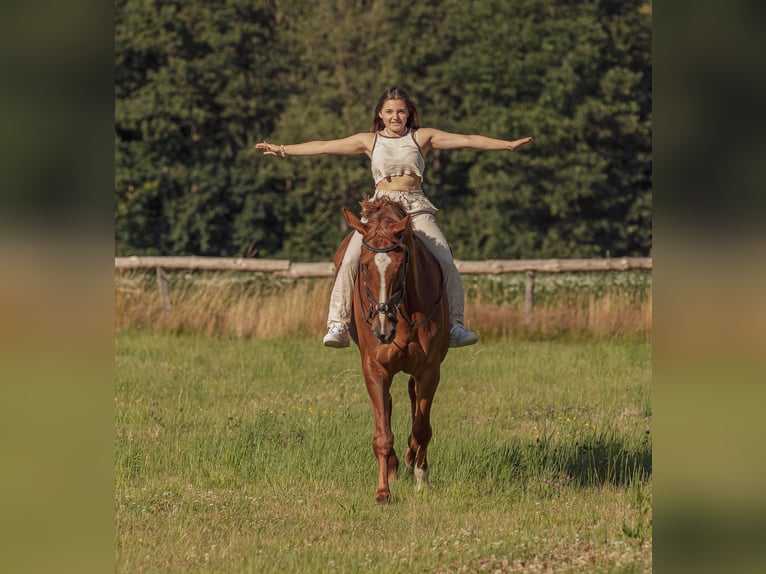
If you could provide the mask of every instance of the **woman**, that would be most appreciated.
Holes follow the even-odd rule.
[[[421,186],[425,169],[424,157],[432,150],[464,148],[513,151],[532,141],[531,137],[508,141],[477,135],[461,135],[421,126],[416,106],[405,91],[398,87],[391,87],[383,93],[374,111],[372,131],[368,133],[360,133],[341,139],[280,145],[265,142],[256,144],[256,149],[263,150],[265,155],[294,156],[309,156],[325,154],[348,155],[365,153],[370,159],[375,188],[373,199],[384,197],[400,202],[411,217],[411,229],[422,237],[441,264],[449,300],[451,329],[450,347],[460,347],[477,343],[478,336],[463,325],[464,292],[462,281],[455,265],[447,240],[436,223],[434,215],[438,209],[424,196]],[[325,346],[339,348],[349,346],[348,326],[350,322],[354,276],[361,250],[361,236],[357,231],[349,244],[336,279],[331,296],[327,323],[328,331],[323,340]]]

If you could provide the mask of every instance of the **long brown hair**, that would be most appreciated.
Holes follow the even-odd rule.
[[[393,86],[384,91],[375,109],[373,119],[371,132],[376,132],[385,128],[384,123],[379,114],[385,102],[389,100],[403,100],[407,107],[409,114],[406,126],[415,130],[420,128],[419,114],[417,108],[407,92],[403,89],[397,86]]]

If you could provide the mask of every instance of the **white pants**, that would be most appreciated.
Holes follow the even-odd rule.
[[[433,213],[419,211],[411,214],[410,222],[411,230],[422,239],[439,262],[444,278],[444,282],[449,301],[450,324],[463,323],[464,317],[464,291],[461,277],[456,267],[448,242],[437,224]],[[353,286],[361,250],[362,237],[360,233],[354,232],[346,251],[336,278],[330,299],[327,323],[328,329],[334,322],[349,327],[353,301]],[[408,201],[401,202],[405,207],[410,207],[413,202],[415,192],[387,192],[385,196],[396,199],[393,195],[408,196]],[[432,204],[421,194],[416,200],[417,205],[412,205],[414,209],[421,207],[424,201],[435,211]],[[373,198],[382,197],[383,193],[378,191]]]

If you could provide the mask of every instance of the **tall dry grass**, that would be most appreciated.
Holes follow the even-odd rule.
[[[163,309],[157,284],[152,273],[133,272],[117,275],[115,286],[115,324],[118,331],[133,329],[167,332],[198,333],[209,335],[225,335],[240,338],[257,338],[302,335],[321,332],[326,320],[326,307],[332,285],[329,280],[282,281],[259,275],[243,277],[239,274],[196,274],[188,273],[168,274],[170,309]]]
[[[651,298],[644,302],[637,303],[626,297],[612,292],[600,295],[584,294],[573,300],[561,301],[536,307],[532,316],[528,318],[522,308],[470,300],[466,302],[466,323],[480,332],[483,336],[498,337],[520,336],[545,338],[566,335],[621,336],[631,339],[636,338],[648,338],[651,332],[652,320],[652,303]]]
[[[163,309],[154,272],[121,272],[115,278],[115,325],[118,332],[130,329],[252,338],[291,336],[318,337],[323,333],[332,282],[328,279],[285,280],[261,274],[176,272],[168,274],[170,309]],[[647,340],[651,333],[652,318],[651,275],[645,272],[627,272],[620,275],[597,273],[550,276],[538,274],[535,309],[532,318],[524,313],[523,276],[466,277],[466,323],[483,337],[495,338],[512,337],[601,336]]]

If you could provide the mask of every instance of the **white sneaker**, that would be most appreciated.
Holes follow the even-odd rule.
[[[478,342],[478,335],[475,333],[469,330],[461,323],[455,323],[450,330],[450,347],[461,347],[471,345]]]
[[[348,332],[345,326],[339,323],[335,323],[331,325],[323,339],[324,346],[335,348],[340,348],[349,347],[350,344]]]

